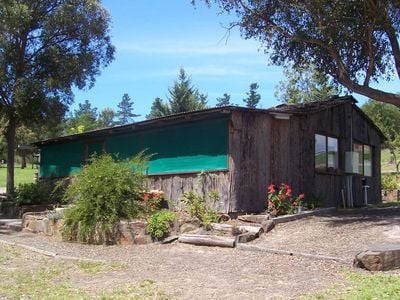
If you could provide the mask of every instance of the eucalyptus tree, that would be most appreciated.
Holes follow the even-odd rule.
[[[73,101],[72,86],[80,89],[93,86],[95,78],[99,74],[102,67],[107,66],[114,58],[114,48],[111,42],[109,32],[110,16],[97,0],[0,0],[0,116],[4,118],[6,122],[5,135],[7,143],[7,193],[10,194],[14,188],[14,153],[16,128],[23,124],[29,125],[45,121],[55,115],[61,119],[69,104]],[[58,113],[54,114],[55,109]]]
[[[237,20],[231,23],[232,27],[239,26],[243,37],[247,39],[253,38],[259,40],[269,55],[272,64],[282,65],[293,64],[295,68],[301,68],[311,63],[320,74],[329,75],[349,90],[375,100],[400,106],[400,95],[385,90],[381,87],[372,87],[371,84],[384,80],[400,80],[400,0],[382,0],[378,1],[364,0],[357,1],[337,0],[308,0],[304,1],[296,0],[291,1],[279,0],[202,0],[209,5],[215,2],[224,12],[236,14]]]

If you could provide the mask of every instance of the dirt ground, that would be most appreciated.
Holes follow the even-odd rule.
[[[400,209],[383,209],[379,210],[356,210],[339,212],[329,215],[312,217],[292,222],[277,225],[271,232],[250,243],[261,248],[274,249],[336,257],[343,262],[313,259],[300,256],[281,255],[263,252],[244,251],[237,249],[201,247],[176,243],[167,245],[119,246],[93,246],[61,242],[53,238],[25,233],[20,233],[7,236],[0,236],[1,240],[23,244],[64,255],[70,255],[79,257],[105,260],[111,262],[123,262],[127,268],[106,273],[99,276],[91,276],[83,278],[72,278],[71,282],[77,287],[83,287],[92,291],[110,289],[117,284],[136,283],[145,280],[154,280],[166,292],[175,298],[184,299],[297,299],[302,295],[312,294],[325,289],[336,282],[343,282],[344,274],[343,269],[352,269],[352,261],[355,254],[373,244],[382,243],[400,244]],[[40,254],[27,252],[31,260],[44,259]],[[398,270],[393,274],[400,274]]]

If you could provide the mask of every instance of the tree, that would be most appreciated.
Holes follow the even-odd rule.
[[[87,131],[94,130],[100,127],[97,119],[98,117],[97,108],[91,106],[91,103],[87,100],[83,103],[79,103],[79,108],[73,111],[75,112],[70,115],[66,123],[67,131],[70,134],[81,133]]]
[[[122,98],[118,105],[117,105],[119,109],[117,112],[118,121],[118,125],[124,125],[133,122],[133,118],[141,115],[134,114],[133,111],[133,102],[127,93],[125,93]]]
[[[101,128],[112,127],[116,125],[116,123],[113,119],[117,116],[116,115],[115,111],[111,108],[107,107],[102,110],[101,111],[98,117],[98,124],[99,128]]]
[[[306,103],[316,101],[326,100],[339,93],[337,86],[334,82],[332,82],[324,75],[319,72],[313,67],[309,66],[307,69],[301,69],[287,68],[284,70],[285,80],[280,81],[278,86],[275,87],[275,96],[281,101],[285,103]]]
[[[47,112],[51,111],[51,106],[64,110],[73,100],[72,87],[82,88],[93,85],[101,67],[107,66],[113,60],[114,48],[110,43],[109,28],[110,17],[98,0],[39,0],[35,1],[27,0],[0,0],[0,115],[5,118],[7,123],[5,136],[7,141],[7,194],[11,194],[14,188],[14,156],[16,128],[22,124],[30,125],[48,119]]]
[[[400,163],[398,155],[400,150],[400,109],[393,105],[378,102],[370,99],[361,108],[374,122],[381,130],[384,134],[386,136],[387,140],[384,145],[384,147],[388,148],[391,154],[394,159],[395,164],[397,173],[399,173]]]
[[[231,105],[230,100],[231,96],[229,94],[225,93],[224,93],[222,97],[216,99],[217,101],[216,107],[220,107],[227,106]]]
[[[178,78],[174,83],[173,87],[168,89],[169,94],[168,98],[168,102],[165,102],[161,99],[157,97],[153,102],[150,114],[145,117],[149,118],[160,117],[166,115],[197,110],[206,108],[207,100],[207,96],[199,92],[198,89],[193,87],[191,81],[190,77],[187,76],[183,68],[181,68]]]
[[[153,101],[150,113],[147,116],[146,114],[146,119],[151,119],[160,117],[172,114],[169,106],[168,103],[164,102],[161,98],[157,97]]]
[[[336,81],[351,91],[379,101],[400,106],[400,95],[377,88],[371,87],[371,83],[400,77],[400,2],[396,0],[370,1],[358,1],[320,0],[298,1],[270,0],[261,1],[237,0],[203,0],[209,4],[215,1],[224,11],[237,13],[238,21],[233,22],[231,26],[239,26],[245,39],[254,38],[259,40],[266,49],[272,63],[279,65],[293,64],[295,68],[302,68],[311,62],[321,74],[332,76]]]
[[[259,87],[257,83],[251,83],[250,86],[249,92],[245,93],[247,94],[247,98],[243,99],[243,100],[246,104],[247,107],[252,108],[256,108],[259,103],[261,99],[261,97],[257,90]]]

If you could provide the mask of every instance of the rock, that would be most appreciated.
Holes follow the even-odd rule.
[[[400,244],[395,245],[391,244],[384,244],[382,245],[376,245],[371,247],[367,250],[361,252],[357,254],[354,260],[353,265],[355,267],[363,268],[372,271],[383,271],[395,269],[400,268]]]
[[[272,219],[270,218],[272,217],[268,214],[264,215],[244,215],[238,216],[238,220],[240,220],[245,222],[254,223],[258,223],[262,224],[264,221]]]
[[[197,230],[198,228],[199,227],[191,223],[185,223],[181,225],[179,231],[181,233],[186,233]]]
[[[275,222],[271,219],[272,220],[267,220],[262,223],[262,227],[265,233],[267,233],[272,230],[275,226]]]

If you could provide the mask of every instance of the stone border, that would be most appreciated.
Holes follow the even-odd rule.
[[[335,212],[337,210],[336,207],[330,207],[326,208],[321,208],[309,211],[304,211],[300,213],[291,215],[285,215],[272,218],[275,224],[284,223],[297,220],[308,217],[322,214]]]

